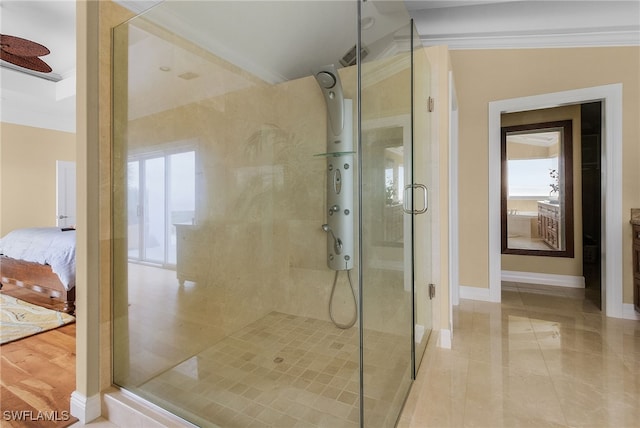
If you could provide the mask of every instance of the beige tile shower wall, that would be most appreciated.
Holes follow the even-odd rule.
[[[197,155],[197,189],[196,223],[207,238],[200,242],[199,254],[204,255],[200,276],[206,278],[201,291],[203,300],[224,297],[226,303],[218,309],[224,312],[224,332],[228,334],[274,310],[328,320],[327,307],[334,273],[326,267],[326,234],[320,229],[325,220],[325,158],[313,156],[326,151],[326,108],[315,79],[308,77],[273,86],[257,83],[250,88],[156,114],[129,122],[127,135],[132,153],[142,153],[179,145],[184,143],[195,144]],[[351,97],[355,74],[342,72],[346,97]]]
[[[328,303],[334,274],[327,266],[326,260],[327,236],[320,226],[326,222],[326,157],[313,156],[326,152],[326,105],[316,81],[312,76],[276,85],[278,125],[282,128],[283,138],[278,150],[281,154],[284,173],[284,186],[277,196],[278,211],[274,220],[283,230],[280,253],[286,263],[287,272],[280,289],[279,310],[285,313],[328,320]],[[347,70],[339,70],[345,98],[353,98],[353,91],[355,75]]]
[[[287,132],[277,125],[277,116],[271,102],[278,93],[265,85],[238,92],[231,92],[215,100],[209,100],[180,107],[129,122],[130,153],[144,153],[163,149],[178,148],[187,143],[196,149],[196,211],[195,220],[200,238],[195,244],[194,252],[199,255],[196,276],[204,279],[197,284],[197,291],[203,300],[224,298],[224,305],[217,307],[224,322],[223,332],[228,334],[275,309],[277,292],[286,278],[287,258],[282,256],[285,227],[276,220],[284,215],[289,204],[284,198]]]
[[[624,218],[615,220],[624,228],[622,248],[631,248],[631,233],[628,218],[629,209],[640,203],[640,170],[637,166],[640,155],[640,123],[637,119],[640,115],[640,47],[624,47],[500,50],[465,50],[450,51],[455,76],[460,109],[459,175],[460,189],[459,197],[460,225],[460,281],[463,285],[488,288],[488,125],[488,102],[493,101],[617,83],[622,83],[623,87],[623,166],[622,211]],[[631,276],[631,253],[627,251],[623,253],[624,301],[631,302],[632,283]]]
[[[502,270],[522,272],[528,272],[576,276],[582,276],[582,203],[581,142],[581,110],[579,105],[569,106],[518,113],[502,114],[501,126],[509,126],[565,120],[572,120],[573,189],[574,245],[574,258],[526,256],[506,254],[501,256],[501,262]],[[531,209],[526,211],[537,211],[537,204]]]

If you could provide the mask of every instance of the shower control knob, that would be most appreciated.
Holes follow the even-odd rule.
[[[350,210],[349,209],[345,209],[344,212],[345,215],[349,215],[350,214]]]
[[[345,261],[349,261],[350,260],[350,256],[349,255],[345,255],[344,258]]]
[[[347,168],[348,170],[349,168],[350,167],[348,163],[345,163],[343,167],[346,171]]]
[[[329,211],[330,215],[331,215],[340,211],[340,207],[336,204],[331,207]]]

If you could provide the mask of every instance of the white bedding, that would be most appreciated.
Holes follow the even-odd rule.
[[[57,274],[65,289],[69,290],[75,286],[75,260],[76,234],[75,230],[63,231],[57,227],[49,227],[45,228],[38,228],[18,229],[10,232],[0,239],[0,253],[10,258],[50,265],[53,272]]]

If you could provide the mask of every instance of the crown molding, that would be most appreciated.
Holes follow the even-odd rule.
[[[588,32],[565,34],[560,33],[536,34],[512,34],[508,33],[498,34],[477,34],[430,36],[422,36],[421,40],[424,46],[446,45],[451,50],[478,49],[511,49],[534,48],[558,48],[583,47],[640,46],[640,28],[634,28],[601,32]]]

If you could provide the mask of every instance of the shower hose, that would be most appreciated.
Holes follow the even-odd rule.
[[[333,301],[334,293],[336,288],[338,277],[340,271],[336,270],[333,283],[331,294],[329,302],[329,314],[330,318],[336,327],[343,329],[347,329],[353,326],[357,319],[357,302],[350,274],[350,270],[346,270],[348,279],[349,287],[352,294],[354,305],[354,310],[353,317],[349,323],[343,324],[339,323],[334,319],[333,314]]]

